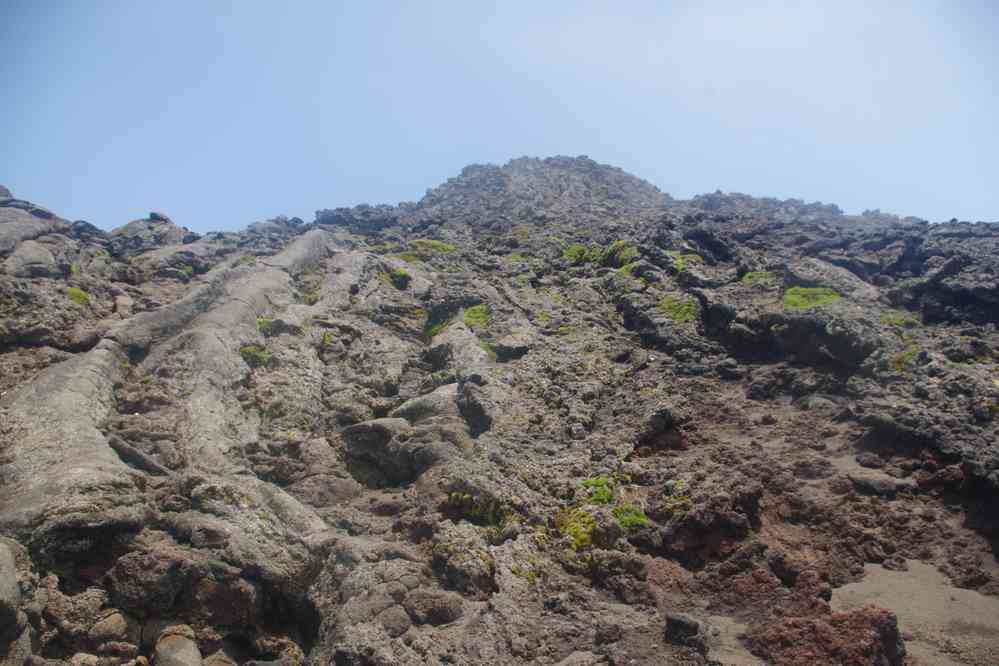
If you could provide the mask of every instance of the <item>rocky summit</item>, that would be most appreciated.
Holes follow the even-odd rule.
[[[835,206],[723,193],[676,201],[645,181],[586,158],[558,158],[469,167],[415,203],[320,210],[312,222],[282,217],[252,224],[242,232],[195,234],[158,212],[109,232],[59,215],[0,188],[0,664],[97,666],[523,664],[574,666],[662,664],[995,665],[999,656],[999,224],[937,223],[873,212],[847,216]]]

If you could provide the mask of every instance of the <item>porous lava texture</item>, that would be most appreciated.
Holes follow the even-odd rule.
[[[934,565],[956,586],[996,596],[999,478],[999,225],[844,214],[835,206],[716,193],[680,202],[633,176],[585,158],[558,158],[469,167],[416,203],[318,211],[313,223],[281,217],[232,233],[193,234],[158,212],[108,233],[83,221],[70,222],[0,188],[0,663],[227,665],[272,662],[347,666],[431,664],[906,664],[905,628],[891,610],[874,606],[833,612],[829,601],[836,588],[862,578],[867,564],[903,571],[913,559]],[[719,618],[742,628],[721,662]]]

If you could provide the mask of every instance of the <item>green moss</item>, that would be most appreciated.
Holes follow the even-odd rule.
[[[660,512],[669,516],[681,516],[687,513],[693,506],[693,501],[689,493],[689,489],[687,483],[682,479],[677,479],[672,486],[670,493],[659,507]]]
[[[100,257],[105,258],[110,256],[108,251],[102,248],[96,250],[95,255],[96,257]]]
[[[190,264],[182,263],[175,267],[187,276],[190,277],[194,275],[195,271],[194,267]]]
[[[394,255],[392,255],[406,262],[411,264],[418,263],[422,261],[421,257],[415,252],[409,251],[404,251]]]
[[[896,372],[903,373],[909,370],[915,363],[922,351],[917,347],[910,347],[905,350],[894,355],[891,359],[890,364],[892,369]]]
[[[452,492],[446,496],[440,506],[441,513],[453,518],[464,519],[477,524],[499,528],[505,524],[510,515],[499,500],[483,497],[478,497],[468,493]]]
[[[424,330],[425,335],[429,338],[433,338],[439,334],[452,323],[453,319],[445,319],[433,321],[428,319],[425,325]]]
[[[812,288],[804,287],[792,287],[786,291],[783,300],[784,308],[794,310],[803,310],[828,305],[841,300],[842,296],[831,288],[823,287],[816,287]]]
[[[562,258],[568,260],[572,265],[577,265],[587,262],[588,252],[586,247],[578,243],[574,243],[565,248],[562,253]]]
[[[518,287],[525,288],[530,285],[530,276],[524,274],[515,276],[515,282]]]
[[[518,252],[514,252],[506,256],[506,260],[511,263],[525,262],[529,260],[528,256],[522,253]]]
[[[490,307],[486,304],[479,304],[468,308],[464,311],[463,320],[466,325],[472,328],[486,327],[490,323],[491,317]]]
[[[258,317],[256,321],[256,325],[258,332],[265,336],[275,335],[278,332],[275,320],[273,318],[265,317]]]
[[[493,362],[497,361],[498,356],[493,345],[488,342],[483,340],[479,340],[478,343],[480,347],[487,353],[489,360]]]
[[[531,230],[529,226],[525,225],[518,225],[513,227],[512,231],[515,236],[521,239],[526,239],[530,236]]]
[[[399,290],[405,290],[411,282],[411,275],[401,268],[397,268],[386,274],[387,278],[387,281]]]
[[[546,310],[538,313],[537,318],[540,323],[545,324],[549,323],[552,317],[550,313]]]
[[[696,322],[699,318],[700,312],[700,305],[694,300],[666,296],[657,303],[657,311],[666,316],[678,324],[684,324]]]
[[[69,269],[70,267],[70,272],[71,276],[77,276],[81,273],[81,269],[77,263],[71,263]]]
[[[416,239],[409,242],[410,247],[421,257],[427,257],[439,254],[455,252],[457,250],[457,246],[442,241],[430,239]]]
[[[651,524],[649,520],[642,509],[630,504],[622,504],[615,507],[612,512],[621,527],[627,530],[633,530],[647,527]]]
[[[510,569],[511,573],[527,581],[532,584],[536,583],[538,577],[538,573],[535,569],[522,567],[518,564],[514,564]]]
[[[592,537],[596,524],[596,519],[584,508],[563,509],[556,517],[556,528],[564,535],[570,538],[572,550],[579,551],[592,547],[593,543]]]
[[[235,264],[235,266],[251,266],[255,265],[257,261],[257,257],[254,255],[243,255]]]
[[[90,297],[88,293],[76,287],[69,287],[67,290],[67,296],[73,303],[85,307],[90,307]]]
[[[270,352],[263,348],[257,345],[247,345],[240,348],[240,353],[244,361],[252,368],[268,367],[272,359]]]
[[[329,330],[323,332],[322,339],[322,345],[325,347],[329,347],[336,341],[337,337],[336,332]]]
[[[600,265],[619,268],[638,259],[639,253],[638,248],[622,240],[616,240],[600,253],[599,261]]]
[[[635,277],[634,270],[640,263],[639,261],[635,261],[624,265],[618,269],[618,273],[631,277]]]
[[[611,503],[614,497],[613,482],[606,476],[600,476],[587,479],[580,483],[580,487],[586,492],[587,496],[586,501],[591,504],[605,505]]]
[[[690,265],[703,263],[703,258],[699,255],[692,253],[684,253],[678,250],[670,250],[665,253],[672,259],[675,268],[678,272],[682,272],[687,269]]]
[[[320,300],[321,296],[321,289],[317,287],[317,288],[303,295],[302,299],[304,303],[311,306],[316,304]]]
[[[902,311],[892,310],[884,312],[879,318],[882,324],[896,328],[909,329],[920,327],[921,322],[911,315]]]
[[[743,285],[752,286],[759,284],[770,285],[774,284],[778,281],[774,273],[766,271],[752,271],[744,274],[740,280]]]

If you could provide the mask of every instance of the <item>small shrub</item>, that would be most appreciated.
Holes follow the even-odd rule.
[[[816,287],[812,288],[804,287],[792,287],[784,294],[783,303],[785,308],[793,310],[803,310],[828,305],[841,300],[842,296],[831,288],[823,287]]]
[[[699,318],[700,310],[699,304],[695,300],[665,296],[657,305],[657,311],[666,316],[678,324],[684,324],[696,322]]]
[[[252,368],[265,368],[270,365],[272,358],[270,352],[263,348],[257,345],[247,345],[240,348],[240,353],[244,361]]]
[[[556,528],[564,535],[570,538],[572,550],[577,551],[587,549],[593,545],[592,535],[596,525],[596,520],[586,509],[577,507],[560,511],[555,520]]]
[[[669,495],[659,507],[659,511],[669,516],[681,516],[687,513],[693,506],[693,501],[689,493],[689,489],[687,483],[682,479],[677,479],[674,483]]]
[[[752,271],[744,274],[740,281],[743,285],[752,286],[759,284],[768,285],[772,285],[776,283],[777,279],[774,273],[766,271]]]
[[[336,333],[330,330],[328,330],[323,332],[322,339],[322,345],[325,347],[329,347],[336,341],[337,337]]]
[[[587,494],[587,502],[591,504],[605,505],[611,503],[614,497],[613,484],[611,480],[606,476],[599,476],[584,480],[579,484]]]
[[[909,329],[916,328],[921,325],[920,321],[911,315],[905,312],[892,310],[882,313],[880,320],[882,324],[896,328]]]
[[[464,313],[463,318],[464,323],[471,328],[485,327],[490,323],[491,317],[490,307],[486,304],[480,304],[467,308]]]
[[[649,520],[642,509],[630,504],[622,504],[615,507],[612,512],[621,527],[627,530],[633,530],[647,527],[651,524]]]
[[[177,270],[185,274],[186,276],[191,277],[194,275],[195,271],[194,267],[189,264],[183,263],[176,266]]]
[[[90,307],[90,297],[88,293],[76,287],[69,287],[67,290],[67,297],[74,303],[83,307]]]

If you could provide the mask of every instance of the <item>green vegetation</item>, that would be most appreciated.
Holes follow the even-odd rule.
[[[108,251],[102,248],[96,250],[95,255],[96,257],[100,257],[105,258],[110,256]]]
[[[242,266],[251,266],[255,265],[257,261],[257,257],[254,255],[244,255],[233,265],[237,267]]]
[[[322,345],[325,347],[329,347],[336,341],[337,337],[336,332],[329,330],[323,332],[322,337]]]
[[[405,290],[410,283],[412,278],[408,272],[400,268],[396,268],[387,274],[388,280],[397,290]]]
[[[538,576],[537,570],[533,568],[526,568],[522,567],[518,564],[514,564],[510,569],[511,573],[521,578],[532,584],[536,583]]]
[[[74,303],[87,308],[90,304],[90,295],[86,292],[76,287],[68,287],[67,292],[68,298]]]
[[[521,239],[527,239],[530,235],[530,228],[526,225],[518,225],[513,227],[512,231],[515,236]]]
[[[897,372],[903,373],[909,370],[914,364],[922,351],[917,347],[913,346],[905,350],[894,355],[891,359],[890,364],[892,369]]]
[[[464,312],[463,320],[465,324],[471,328],[487,327],[491,319],[490,307],[486,304],[479,304],[468,308]]]
[[[501,527],[507,522],[508,514],[499,500],[474,496],[468,493],[450,492],[445,498],[440,507],[441,512],[447,515],[464,519],[477,524],[495,527]]]
[[[546,310],[538,312],[537,319],[540,323],[545,324],[549,323],[551,319],[551,314]]]
[[[479,340],[478,343],[480,347],[485,351],[490,361],[496,362],[498,358],[497,352],[492,344],[488,342],[483,340]]]
[[[586,247],[578,243],[574,243],[565,248],[562,253],[562,257],[574,265],[578,265],[586,262],[588,257],[588,252]]]
[[[278,333],[278,327],[275,320],[273,318],[265,317],[258,317],[256,321],[256,325],[258,332],[267,337]]]
[[[777,282],[777,278],[775,274],[767,271],[751,271],[743,275],[740,281],[743,285],[752,286],[759,284],[768,285],[772,285]]]
[[[659,511],[670,516],[681,516],[687,513],[693,506],[693,501],[689,493],[687,482],[682,479],[677,479],[674,483],[669,496],[663,502],[659,507]]]
[[[880,318],[881,323],[887,326],[904,329],[910,329],[919,327],[922,323],[917,319],[904,311],[891,310],[883,313]]]
[[[626,275],[633,278],[636,277],[634,273],[635,268],[641,263],[639,261],[635,261],[624,265],[618,269],[618,274]]]
[[[530,258],[526,255],[522,253],[518,252],[514,252],[506,256],[506,260],[511,263],[516,263],[529,261]]]
[[[587,493],[587,497],[586,501],[591,504],[605,505],[611,503],[614,497],[613,482],[606,476],[599,476],[583,480],[579,486]]]
[[[321,289],[317,287],[311,291],[304,294],[302,298],[303,302],[308,305],[314,305],[320,300],[321,296]]]
[[[618,268],[637,260],[640,254],[638,248],[622,240],[616,240],[600,253],[599,263],[604,266],[608,266]]]
[[[783,300],[784,308],[794,310],[803,310],[828,305],[838,301],[843,297],[831,288],[823,287],[816,287],[812,288],[804,287],[792,287],[786,291]]]
[[[189,277],[193,276],[195,272],[195,268],[189,264],[183,263],[176,266],[177,270],[183,273]]]
[[[424,258],[430,257],[437,254],[449,253],[457,251],[457,246],[442,241],[429,239],[418,239],[410,241],[409,245],[412,249],[419,257]]]
[[[515,276],[515,282],[519,288],[527,288],[530,284],[530,276],[525,274]]]
[[[703,258],[699,255],[692,253],[684,253],[678,250],[670,250],[665,253],[673,260],[674,266],[678,272],[682,272],[688,268],[691,264],[699,264],[704,262]]]
[[[699,304],[694,300],[665,296],[657,305],[657,311],[665,315],[678,324],[684,324],[696,322],[699,318],[700,310]]]
[[[593,545],[592,535],[596,525],[596,519],[584,508],[578,507],[560,511],[556,518],[555,524],[559,532],[571,539],[571,546],[574,551],[586,549]]]
[[[81,271],[80,266],[76,263],[71,263],[69,268],[71,276],[76,276],[80,275]]]
[[[622,504],[613,508],[613,514],[621,527],[627,530],[633,530],[647,527],[651,524],[649,520],[642,509],[630,504]]]
[[[420,262],[421,258],[416,252],[408,251],[404,251],[395,254],[394,256],[406,262],[411,264]]]
[[[270,352],[263,348],[257,345],[247,345],[240,348],[240,353],[244,361],[252,368],[268,367],[272,359]]]

